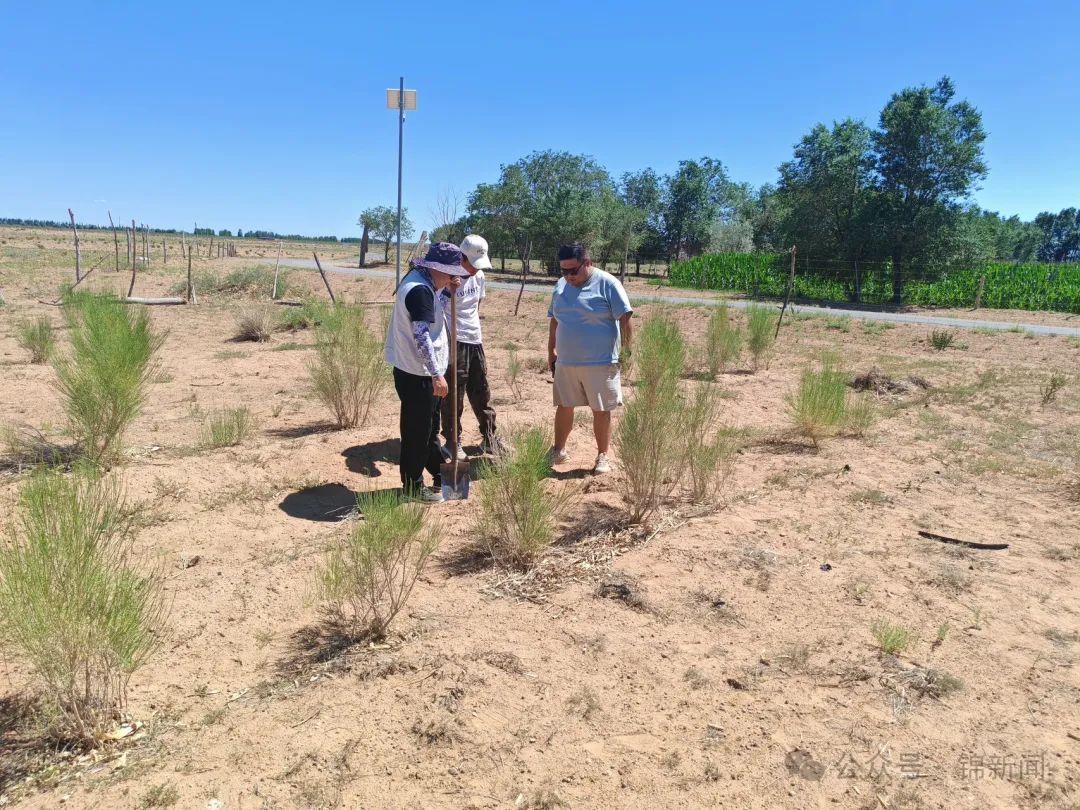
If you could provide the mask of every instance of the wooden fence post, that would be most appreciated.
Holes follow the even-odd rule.
[[[278,284],[280,259],[282,247],[282,242],[279,238],[277,257],[275,264],[275,270],[274,283],[272,293],[272,300],[276,300]]]
[[[116,232],[115,226],[109,210],[108,213],[110,224],[114,238],[115,256],[115,272],[119,272],[118,238]]]
[[[187,299],[190,304],[197,304],[193,283],[192,270],[192,260],[191,251],[190,248],[187,252]]]
[[[323,280],[329,295],[332,302],[336,305],[336,299],[325,273],[322,268],[317,255],[313,250],[313,255],[315,259],[318,269]]]
[[[794,288],[794,283],[796,260],[796,245],[792,245],[790,252],[791,254],[791,261],[789,277],[784,300],[774,335],[774,341],[778,335],[783,316]]]
[[[75,268],[76,284],[81,280],[80,253],[80,249],[79,238],[76,226],[75,219],[72,209],[69,208],[68,211],[74,236],[75,250]]]
[[[137,251],[137,241],[135,237],[136,233],[137,233],[135,220],[133,218],[131,231],[132,235],[132,262],[131,267],[132,273],[128,293],[128,297],[132,296],[136,280],[136,272],[137,264],[135,254]]]

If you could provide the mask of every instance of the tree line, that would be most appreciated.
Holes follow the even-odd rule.
[[[880,113],[876,128],[849,117],[830,126],[818,123],[795,145],[792,157],[778,166],[778,181],[757,188],[733,180],[720,160],[710,157],[681,161],[674,172],[664,176],[649,168],[615,177],[590,156],[543,150],[501,167],[497,181],[479,184],[468,196],[466,213],[453,221],[437,222],[431,238],[457,241],[472,230],[486,235],[495,256],[516,256],[527,269],[535,259],[550,267],[558,244],[571,239],[585,240],[599,263],[615,262],[624,270],[629,263],[665,263],[710,252],[778,252],[796,244],[801,255],[845,263],[888,262],[892,267],[894,294],[898,297],[907,268],[938,268],[991,260],[1063,262],[1080,260],[1080,212],[1075,208],[1041,213],[1030,222],[983,209],[970,200],[988,170],[982,149],[986,136],[979,111],[966,100],[958,100],[953,82],[945,76],[934,85],[906,88],[892,95]]]
[[[359,238],[340,238],[334,235],[326,236],[310,236],[295,234],[281,234],[268,230],[245,230],[237,228],[236,238],[323,242],[358,242]],[[140,225],[140,231],[144,229],[150,233],[156,234],[175,235],[191,233],[196,236],[216,236],[226,238],[233,238],[232,230],[197,227],[191,232],[173,228],[157,228]],[[41,228],[58,228],[67,229],[71,227],[70,222],[36,219],[0,217],[0,226],[15,226]],[[97,224],[77,223],[78,230],[112,230],[113,226]],[[121,223],[118,227],[122,230],[124,226]]]

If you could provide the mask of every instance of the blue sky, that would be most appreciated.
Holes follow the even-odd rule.
[[[368,205],[395,204],[397,133],[395,113],[385,109],[385,90],[402,75],[418,91],[420,108],[406,122],[405,201],[419,227],[428,225],[438,192],[450,188],[463,198],[478,182],[496,179],[500,165],[547,147],[593,155],[614,174],[649,166],[667,173],[682,159],[707,155],[724,161],[736,181],[774,182],[777,168],[812,125],[853,116],[872,124],[892,92],[948,75],[983,115],[990,174],[975,199],[986,208],[1023,216],[1080,204],[1080,88],[1075,65],[1080,4],[1074,2],[844,2],[840,3],[584,2],[438,4],[426,2],[280,3],[29,3],[0,0],[0,216],[63,219],[70,205],[85,222],[138,219],[160,227],[264,228],[287,233],[357,235],[356,214]]]

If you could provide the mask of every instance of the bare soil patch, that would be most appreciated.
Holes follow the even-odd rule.
[[[17,659],[0,657],[0,806],[149,807],[175,797],[176,808],[410,807],[1071,808],[1080,800],[1080,572],[1080,346],[1064,338],[959,332],[957,348],[934,352],[922,327],[835,329],[821,319],[786,320],[769,370],[721,374],[729,424],[749,432],[718,510],[706,513],[678,501],[646,532],[627,533],[618,526],[617,475],[590,477],[595,451],[587,418],[576,426],[555,486],[580,486],[582,495],[560,543],[527,582],[469,557],[476,500],[434,505],[445,539],[384,645],[358,645],[326,633],[314,597],[314,573],[328,545],[345,531],[357,493],[396,486],[397,401],[391,389],[362,428],[334,431],[305,379],[314,338],[310,330],[273,334],[267,343],[232,343],[240,297],[206,295],[197,306],[154,308],[154,326],[168,333],[151,403],[131,431],[123,474],[130,501],[143,509],[137,549],[163,565],[173,605],[165,647],[131,683],[130,711],[146,733],[88,757],[35,747],[26,701],[34,682]],[[66,341],[58,310],[42,305],[71,274],[64,248],[1,229],[0,424],[20,425],[63,447],[64,418],[49,365],[30,365],[13,338],[18,320],[45,313]],[[547,331],[544,296],[527,295],[513,318],[514,294],[495,291],[483,306],[483,328],[501,426],[526,426],[551,420],[551,384],[542,366]],[[827,349],[837,352],[852,375],[876,368],[878,381],[921,378],[929,384],[898,395],[870,381],[879,417],[864,437],[824,439],[816,452],[788,437],[785,400],[806,364]],[[239,447],[199,449],[200,411],[247,406],[257,427]],[[393,283],[330,276],[345,300],[384,300]],[[171,257],[168,268],[153,267],[138,280],[143,295],[164,294],[181,276]],[[10,519],[22,478],[18,466],[0,468],[0,517]],[[886,654],[871,627],[881,621],[910,632],[904,649]],[[704,311],[686,306],[679,321],[696,352],[704,344]],[[291,295],[326,296],[317,273],[290,272]],[[525,364],[518,403],[505,377],[510,345]],[[980,543],[1008,543],[1008,549],[989,551],[926,540],[919,531]],[[1042,405],[1039,388],[1053,370],[1070,376],[1057,398]],[[102,268],[86,284],[121,289],[128,279]],[[201,262],[206,270],[225,274],[253,257]],[[463,445],[473,453],[480,442],[475,422],[467,412]]]

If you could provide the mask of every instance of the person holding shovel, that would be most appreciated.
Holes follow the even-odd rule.
[[[448,386],[445,375],[449,362],[449,347],[441,291],[448,286],[453,278],[464,278],[469,274],[463,265],[461,250],[453,244],[441,242],[432,245],[423,259],[414,260],[410,271],[403,277],[397,290],[387,333],[384,358],[393,368],[395,388],[401,404],[399,426],[401,445],[399,463],[404,496],[424,502],[440,502],[442,485],[440,465],[443,460],[439,440],[441,399],[448,394]],[[424,486],[423,473],[425,467],[432,476],[434,485],[429,489]]]
[[[501,451],[502,443],[496,433],[496,414],[491,404],[491,394],[487,374],[487,363],[483,345],[479,309],[481,301],[486,296],[484,271],[492,269],[486,240],[477,235],[469,235],[462,241],[463,265],[469,274],[457,284],[457,279],[441,292],[448,302],[450,294],[456,297],[457,377],[456,404],[448,397],[444,397],[442,404],[442,430],[448,456],[464,462],[467,458],[460,441],[454,446],[452,428],[456,417],[458,429],[456,435],[460,438],[460,424],[466,393],[472,410],[477,418],[482,439],[482,453],[495,455]],[[447,302],[443,308],[449,317],[450,307]]]
[[[554,445],[549,452],[549,458],[554,465],[567,461],[566,444],[574,423],[574,408],[587,405],[593,412],[593,425],[597,454],[593,469],[594,474],[608,473],[611,468],[607,457],[611,431],[611,412],[622,404],[619,359],[629,357],[632,338],[632,307],[623,286],[614,276],[592,266],[587,249],[581,243],[559,247],[558,258],[562,278],[557,282],[548,312],[549,322],[548,358],[553,377],[553,395],[556,408]]]

